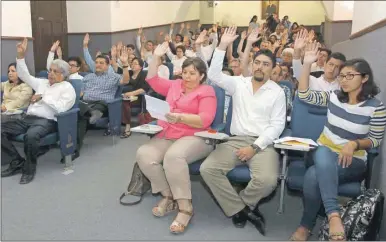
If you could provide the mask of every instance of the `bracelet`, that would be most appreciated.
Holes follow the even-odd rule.
[[[122,66],[122,68],[128,68],[130,66]]]
[[[360,142],[358,140],[354,140],[354,142],[355,142],[357,146],[355,150],[356,150],[356,151],[360,149]]]

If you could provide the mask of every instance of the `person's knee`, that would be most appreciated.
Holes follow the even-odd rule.
[[[169,149],[165,154],[163,161],[163,166],[164,170],[168,172],[169,174],[172,173],[178,174],[183,171],[183,170],[187,164],[186,157],[184,157],[184,153],[185,153],[183,149],[178,150],[171,150]]]
[[[276,188],[277,186],[278,181],[278,177],[277,175],[269,174],[260,174],[257,176],[252,176],[252,178],[250,182],[252,186],[257,187],[265,188],[268,190],[272,190]]]
[[[146,144],[139,147],[136,153],[136,160],[139,166],[142,167],[151,165],[151,164],[153,161],[152,157],[151,157],[153,152],[149,148]]]
[[[335,167],[338,161],[338,156],[333,153],[329,148],[322,146],[320,146],[316,151],[313,157],[315,168],[316,169],[319,171],[320,170],[326,170],[335,165]]]
[[[216,155],[214,150],[205,160],[204,160],[200,167],[200,173],[202,177],[206,177],[217,172],[221,172],[220,171],[214,164],[216,164],[216,159],[217,161]]]
[[[35,130],[30,130],[32,129],[26,131],[28,132],[25,133],[24,140],[25,143],[32,143],[37,142],[37,143],[39,142],[41,137],[40,133]]]

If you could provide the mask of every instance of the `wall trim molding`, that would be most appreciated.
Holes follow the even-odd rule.
[[[28,40],[32,40],[33,42],[34,38],[32,37],[16,36],[1,36],[1,39],[4,40],[24,40],[22,39],[27,38]]]
[[[136,30],[140,29],[139,28],[136,28],[132,29],[128,29],[116,31],[104,32],[83,32],[67,33],[67,35],[84,35],[87,33],[91,35],[109,35],[122,33],[131,31]],[[170,23],[166,24],[157,25],[142,27],[143,31],[144,30],[151,28],[154,28],[164,26],[169,26],[172,24]],[[198,19],[194,19],[190,20],[177,22],[174,22],[175,25],[178,24],[190,22],[201,21]]]
[[[374,31],[385,26],[386,26],[386,18],[383,19],[365,28],[350,35],[349,39],[352,40]]]

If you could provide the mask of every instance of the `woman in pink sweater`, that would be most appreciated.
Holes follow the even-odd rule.
[[[188,164],[208,156],[213,149],[211,145],[206,144],[202,138],[196,137],[193,133],[209,129],[215,117],[217,102],[213,87],[202,84],[207,79],[207,69],[205,64],[200,58],[189,58],[182,64],[182,79],[174,80],[173,81],[161,78],[157,75],[157,65],[161,56],[165,55],[169,44],[167,42],[158,46],[154,52],[152,61],[149,66],[146,80],[153,90],[165,97],[171,108],[171,113],[166,115],[168,122],[158,120],[157,124],[163,127],[163,131],[138,149],[136,157],[139,167],[151,183],[153,193],[161,193],[163,197],[152,211],[155,216],[161,217],[178,208],[178,213],[170,228],[171,233],[183,233],[193,214],[193,209],[191,201],[191,188]]]

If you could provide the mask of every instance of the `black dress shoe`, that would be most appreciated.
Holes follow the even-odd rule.
[[[33,180],[36,173],[36,164],[25,164],[23,168],[23,171],[22,176],[19,183],[22,184],[27,184],[29,183]]]
[[[1,172],[1,176],[3,177],[7,177],[15,175],[19,173],[21,173],[23,166],[25,162],[26,161],[22,158],[21,158],[19,159],[18,159],[11,161],[8,168]]]
[[[232,221],[235,227],[238,228],[244,228],[248,219],[246,215],[241,211],[232,216]]]
[[[256,228],[264,237],[265,233],[265,220],[261,213],[257,210],[256,209],[253,211],[249,210],[249,208],[245,208],[247,209],[242,210],[247,213],[248,219]]]

